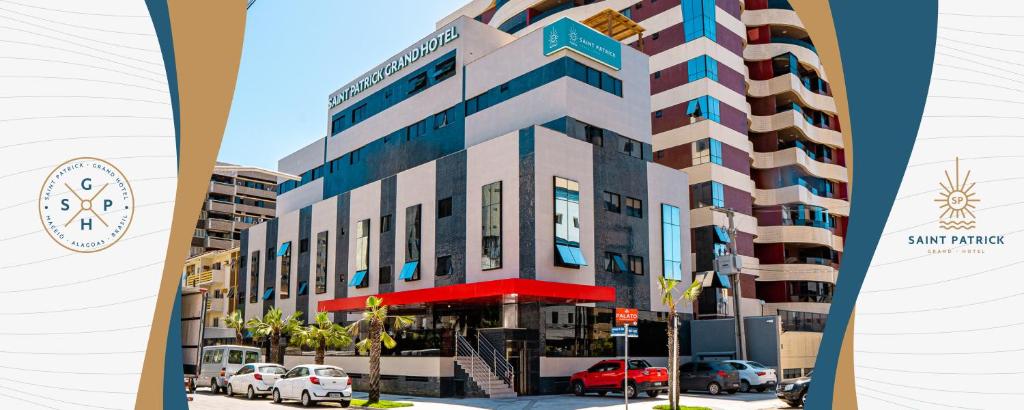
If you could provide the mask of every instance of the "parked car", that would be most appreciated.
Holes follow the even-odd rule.
[[[791,379],[787,379],[780,382],[776,390],[777,397],[792,407],[803,406],[806,400],[811,380],[810,375],[806,377]]]
[[[352,384],[351,379],[341,368],[327,365],[300,365],[293,368],[279,378],[272,389],[273,402],[280,403],[285,400],[298,400],[305,406],[309,406],[319,402],[331,401],[340,403],[342,407],[349,407],[352,395]]]
[[[700,362],[690,362],[680,366],[679,375],[680,391],[684,392],[688,390],[699,390],[706,391],[713,395],[717,395],[724,391],[730,394],[736,393],[740,387],[740,381],[739,372],[730,364],[720,361],[702,361]]]
[[[587,393],[594,392],[602,396],[610,392],[623,392],[623,383],[624,379],[623,368],[624,360],[620,359],[603,360],[592,366],[587,370],[573,374],[570,379],[570,385],[575,395],[581,396]],[[633,399],[642,391],[653,398],[668,390],[668,372],[666,368],[651,366],[646,360],[636,359],[629,360],[628,381],[626,394]]]
[[[261,352],[259,347],[231,345],[218,345],[216,346],[205,346],[202,350],[201,369],[195,385],[199,387],[209,387],[214,393],[221,392],[226,392],[227,378],[236,373],[244,364],[261,362]]]
[[[758,392],[763,392],[770,389],[774,390],[777,380],[776,372],[774,368],[770,368],[754,361],[736,360],[725,360],[724,362],[732,366],[739,371],[741,392],[749,392],[752,388]]]
[[[250,363],[243,366],[233,375],[227,378],[227,395],[232,396],[237,393],[244,393],[247,399],[252,400],[258,397],[270,395],[274,384],[281,376],[287,372],[286,368],[280,365],[273,363]]]

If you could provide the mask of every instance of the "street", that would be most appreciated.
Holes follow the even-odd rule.
[[[623,408],[622,396],[611,396],[601,397],[594,395],[578,397],[572,395],[528,396],[515,399],[455,398],[434,398],[392,395],[384,394],[381,398],[387,400],[412,402],[416,404],[409,410],[440,410],[444,409],[463,410],[495,409],[506,410],[610,410]],[[789,409],[786,405],[775,398],[772,392],[713,396],[693,393],[681,395],[680,405],[705,406],[714,409],[733,410]],[[194,400],[189,403],[191,410],[232,410],[298,408],[302,406],[296,402],[286,402],[280,405],[273,404],[269,398],[249,401],[242,397],[227,397],[223,395],[214,395],[204,388],[193,394]],[[655,405],[669,403],[666,397],[662,396],[657,399],[641,398],[630,401],[630,409],[650,409]],[[336,403],[322,404],[322,408],[340,408]],[[367,393],[355,392],[355,398],[365,398]]]

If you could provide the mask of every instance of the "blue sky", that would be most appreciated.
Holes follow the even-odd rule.
[[[465,4],[469,0],[398,0],[378,1],[356,0],[319,0],[313,1],[257,0],[248,13],[242,58],[232,106],[219,157],[221,161],[276,169],[278,159],[326,134],[327,96],[335,90],[433,31],[438,20]]]

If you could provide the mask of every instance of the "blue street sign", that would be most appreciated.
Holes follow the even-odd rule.
[[[612,337],[621,337],[625,336],[626,331],[624,327],[613,327],[611,333]],[[629,338],[638,338],[638,332],[636,327],[629,327]]]

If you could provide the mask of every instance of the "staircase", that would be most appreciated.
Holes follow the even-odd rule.
[[[456,334],[456,348],[455,363],[463,369],[477,386],[490,398],[514,398],[518,396],[513,388],[514,371],[510,363],[505,359],[503,354],[495,348],[481,336],[478,336],[478,343],[476,348],[467,340],[463,336]]]

